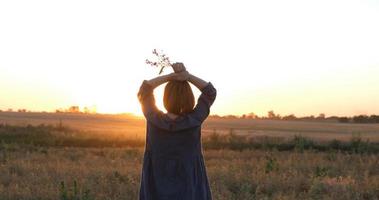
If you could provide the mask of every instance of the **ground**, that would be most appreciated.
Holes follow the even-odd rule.
[[[213,196],[215,200],[266,199],[379,199],[379,156],[376,152],[377,144],[361,141],[378,141],[379,125],[340,124],[332,122],[299,122],[252,120],[231,120],[209,119],[204,126],[204,139],[216,132],[222,136],[216,140],[203,139],[205,147],[204,156]],[[55,114],[37,113],[0,113],[0,153],[0,199],[76,199],[138,199],[138,193],[143,154],[144,119],[126,116]],[[235,135],[249,136],[259,143],[255,138],[266,136],[288,141],[283,149],[274,147],[268,143],[264,146],[248,145]],[[337,143],[326,143],[334,138],[347,143],[344,149],[333,148]],[[316,144],[307,148],[309,141],[323,141],[325,145],[318,149]],[[360,140],[351,140],[352,134],[360,134]],[[41,123],[54,125],[53,127],[36,125]],[[294,140],[290,139],[297,134]],[[303,141],[302,136],[308,139]]]

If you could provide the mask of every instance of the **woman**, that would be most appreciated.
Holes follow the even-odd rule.
[[[175,73],[161,76],[143,82],[138,93],[138,97],[141,104],[144,115],[147,121],[147,127],[146,144],[143,162],[140,193],[140,200],[208,200],[212,199],[202,153],[201,140],[201,126],[203,122],[209,114],[210,108],[216,97],[216,91],[212,84],[205,81],[193,75],[188,73],[182,63],[175,63],[173,66]],[[156,108],[153,92],[154,88],[168,81],[164,91],[164,103],[167,113],[164,113]],[[202,92],[195,107],[194,106],[194,96],[188,82],[192,83]]]

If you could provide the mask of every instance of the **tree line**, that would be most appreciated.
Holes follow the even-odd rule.
[[[371,116],[365,115],[356,115],[358,116],[348,117],[339,117],[338,120],[341,123],[379,123],[379,115],[369,115]]]
[[[348,117],[350,116],[333,116],[325,117],[327,116],[323,113],[318,114],[320,115],[314,116],[314,115],[298,117],[293,114],[286,115],[282,116],[280,114],[276,114],[273,110],[271,110],[267,112],[267,116],[261,116],[257,115],[254,113],[245,114],[241,115],[222,115],[224,116],[216,115],[212,115],[209,117],[216,119],[250,119],[271,120],[275,120],[298,121],[330,121],[344,123],[379,123],[379,115],[359,115]]]

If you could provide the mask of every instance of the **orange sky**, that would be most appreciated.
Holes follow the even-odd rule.
[[[116,1],[108,2],[75,0],[75,1],[54,2],[53,1],[0,1],[0,109],[21,108],[37,111],[52,111],[72,105],[97,107],[98,112],[107,113],[131,112],[141,114],[136,94],[141,81],[157,75],[158,70],[146,65],[143,61],[150,56],[153,48],[163,49],[174,61],[183,61],[190,72],[212,82],[218,90],[218,97],[212,109],[212,114],[240,114],[254,112],[264,116],[270,109],[283,115],[293,113],[299,116],[322,113],[329,115],[379,114],[379,37],[379,11],[379,3],[375,1],[338,1],[334,0],[306,1],[180,1],[140,1],[134,2]],[[162,88],[157,90],[157,98],[160,105]]]

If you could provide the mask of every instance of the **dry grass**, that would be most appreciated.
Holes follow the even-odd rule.
[[[373,141],[379,141],[379,126],[370,124],[363,125],[314,122],[298,122],[251,120],[211,120],[204,125],[204,136],[209,134],[210,138],[204,140],[206,148],[204,152],[207,169],[213,195],[216,200],[281,199],[335,199],[339,200],[360,199],[374,200],[379,198],[379,155],[368,149],[377,148],[378,143],[366,143],[366,137]],[[35,125],[43,123],[57,125],[61,120],[64,124],[82,131],[68,130],[64,125],[60,131],[51,126],[23,127],[2,126],[0,141],[0,199],[36,199],[88,200],[93,199],[138,199],[138,192],[143,152],[144,120],[127,116],[30,113],[4,113],[0,114],[0,124]],[[335,138],[346,141],[349,146],[346,151],[326,150],[322,152],[315,151],[312,141],[306,138],[316,139],[321,143]],[[295,145],[287,151],[277,151],[271,146],[284,141],[289,141],[288,145]],[[231,129],[236,134],[223,136],[216,140],[211,140],[214,128],[219,133],[227,135]],[[352,133],[360,133],[361,140],[351,140]],[[330,143],[323,143],[331,147],[341,145],[337,140]],[[308,138],[299,137],[292,139],[294,135],[301,135]],[[245,143],[245,141],[255,141],[255,143]],[[248,140],[241,140],[245,135]],[[229,148],[224,150],[222,146]]]
[[[204,151],[208,174],[214,199],[219,200],[246,199],[357,199],[379,199],[379,161],[377,155],[364,155],[336,153],[319,153],[307,152],[301,153],[291,152],[239,151],[223,150],[208,150]],[[0,160],[0,199],[62,199],[63,192],[60,184],[64,181],[67,198],[74,193],[74,182],[77,182],[77,197],[92,199],[138,199],[138,192],[143,149],[139,148],[39,148],[31,149],[20,147],[13,147],[12,149],[2,150]]]
[[[370,141],[379,141],[379,124],[352,124],[333,122],[326,121],[322,122],[312,121],[294,121],[272,120],[260,120],[238,119],[209,119],[205,124],[206,131],[210,132],[214,129],[220,130],[217,132],[222,132],[227,133],[230,128],[234,129],[237,134],[252,136],[288,137],[291,137],[295,135],[299,135],[316,140],[327,140],[336,139],[341,141],[345,141],[349,140],[352,134],[360,134],[363,139],[370,139]]]
[[[257,136],[284,137],[292,137],[295,135],[301,135],[305,137],[317,140],[327,140],[336,139],[341,141],[345,141],[349,140],[352,134],[359,134],[364,140],[369,139],[372,141],[379,142],[379,124],[348,124],[333,122],[316,122],[294,121],[260,120],[236,119],[208,119],[205,123],[203,129],[204,135],[211,133],[216,129],[218,133],[228,133],[230,129],[234,129],[235,133],[240,135]],[[96,115],[80,114],[58,113],[20,113],[0,112],[0,124],[3,123],[17,125],[25,125],[30,124],[35,125],[42,124],[57,124],[61,122],[66,126],[69,126],[74,128],[108,135],[111,134],[121,135],[129,137],[144,137],[145,131],[145,120],[142,118],[134,117],[130,115]]]

